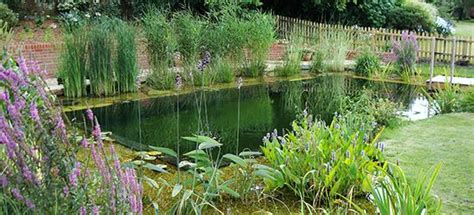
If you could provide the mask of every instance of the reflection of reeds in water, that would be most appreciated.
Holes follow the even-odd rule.
[[[345,85],[344,76],[332,75],[330,76],[323,76],[320,81],[319,81],[312,86],[308,88],[308,92],[306,102],[309,109],[311,113],[320,118],[326,121],[330,121],[332,118],[335,112],[341,112],[343,102],[346,95],[345,92]]]
[[[289,82],[284,86],[283,95],[284,107],[285,111],[293,114],[298,112],[302,110],[303,100],[303,95],[304,91],[303,87],[303,83],[298,81],[299,82]]]

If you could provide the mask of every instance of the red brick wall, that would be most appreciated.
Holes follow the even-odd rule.
[[[16,57],[23,55],[27,61],[33,60],[38,61],[41,66],[48,71],[48,77],[54,77],[57,72],[58,72],[61,52],[62,42],[54,43],[30,42],[26,42],[24,43],[14,43],[8,48],[10,53],[11,53]],[[284,45],[279,43],[275,43],[270,50],[268,60],[281,60],[284,54],[285,49]],[[137,50],[138,54],[138,60],[140,69],[149,69],[149,65],[146,53],[145,45],[139,45]]]

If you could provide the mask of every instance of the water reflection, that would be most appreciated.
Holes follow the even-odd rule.
[[[422,113],[423,106],[418,95],[419,89],[410,85],[387,84],[359,79],[354,79],[344,76],[332,75],[319,77],[311,80],[265,84],[241,88],[240,119],[240,139],[239,150],[247,149],[258,150],[263,135],[276,128],[280,131],[288,128],[298,112],[307,107],[309,111],[324,120],[331,120],[334,112],[339,111],[342,107],[342,101],[345,96],[353,96],[364,88],[374,89],[381,96],[402,103],[406,110],[411,110]],[[177,96],[172,96],[125,103],[93,109],[104,131],[111,131],[116,139],[122,143],[136,149],[142,148],[149,145],[174,148],[177,138],[177,116],[176,112]],[[216,137],[224,144],[222,153],[235,152],[236,147],[238,98],[239,94],[237,89],[224,89],[226,90],[198,92],[179,96],[179,107],[180,111],[179,132],[180,136],[189,136],[202,131]],[[194,149],[194,145],[181,140],[181,151],[186,152]],[[67,113],[72,117],[77,117],[82,120],[82,111]],[[424,114],[412,114],[418,117]]]

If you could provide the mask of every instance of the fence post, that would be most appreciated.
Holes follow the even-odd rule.
[[[455,60],[456,44],[456,37],[453,37],[452,42],[453,40],[452,44],[452,48],[451,63],[451,71],[450,84],[452,84],[453,80],[454,73],[455,67]]]
[[[435,37],[432,37],[431,46],[431,53],[430,70],[430,75],[429,86],[429,90],[432,90],[432,82],[434,70],[435,58],[435,49],[436,41]]]

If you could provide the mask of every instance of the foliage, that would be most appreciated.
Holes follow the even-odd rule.
[[[472,87],[462,93],[462,97],[460,102],[461,110],[465,112],[474,112],[474,88]]]
[[[283,67],[274,69],[275,75],[280,76],[286,77],[295,75],[300,74],[301,70],[301,62],[303,54],[303,41],[304,43],[303,37],[294,32],[291,36],[289,43],[286,48],[285,53],[284,61],[282,66]]]
[[[392,52],[395,57],[395,61],[398,67],[397,71],[400,76],[407,76],[414,75],[416,71],[416,64],[419,47],[417,41],[416,35],[412,32],[409,33],[405,30],[402,34],[400,41],[393,41],[393,45]]]
[[[198,60],[200,56],[203,37],[204,23],[200,19],[200,17],[194,16],[189,12],[185,12],[180,12],[173,15],[172,21],[174,30],[176,34],[177,39],[177,48],[186,65],[194,65]]]
[[[234,69],[231,63],[229,60],[223,59],[216,59],[213,64],[211,64],[209,69],[214,71],[216,78],[215,76],[215,81],[218,83],[230,83],[234,81],[235,77]]]
[[[428,4],[424,3],[415,1],[408,1],[408,3],[393,7],[389,13],[390,19],[387,19],[387,27],[392,28],[404,30],[416,31],[425,32],[433,32],[434,24],[436,16],[433,16],[433,12],[429,10],[430,6],[425,6]]]
[[[410,183],[402,170],[399,166],[392,165],[390,166],[392,171],[383,176],[376,177],[375,182],[371,182],[371,193],[375,204],[381,214],[423,214],[427,213],[432,214],[440,214],[441,201],[433,196],[430,192],[438,175],[441,166],[439,163],[434,169],[431,175],[420,175],[414,183]]]
[[[357,57],[356,61],[355,72],[360,75],[364,76],[369,77],[374,74],[381,70],[381,63],[379,57],[368,49],[366,49]]]
[[[344,66],[350,43],[349,37],[345,33],[339,32],[330,32],[329,34],[323,35],[317,39],[315,47],[315,52],[312,65],[311,72],[315,73],[324,72],[339,72],[344,71]]]
[[[311,116],[303,114],[303,119],[293,122],[291,132],[281,137],[275,132],[264,137],[262,151],[271,166],[260,165],[256,174],[263,177],[267,190],[274,190],[286,187],[292,190],[303,201],[307,198],[315,204],[333,204],[329,200],[343,196],[356,195],[370,191],[368,173],[376,174],[377,167],[384,159],[382,153],[383,145],[376,143],[378,135],[371,141],[367,140],[366,131],[362,129],[350,133],[343,118],[335,118],[329,126],[322,121],[318,120],[313,121]]]
[[[438,114],[443,114],[447,113],[458,112],[460,109],[460,95],[458,94],[459,88],[457,85],[445,84],[444,89],[439,86],[437,91],[432,97],[428,97],[435,110]],[[449,83],[448,79],[445,83]]]
[[[1,129],[1,137],[0,154],[2,158],[0,179],[3,192],[0,195],[1,212],[7,214],[34,214],[38,213],[55,214],[81,214],[106,212],[127,213],[141,213],[143,208],[141,201],[142,189],[133,169],[122,169],[112,145],[109,153],[112,157],[106,156],[106,150],[102,141],[100,127],[94,119],[92,111],[87,111],[87,119],[93,127],[93,134],[90,140],[86,135],[80,136],[74,131],[67,131],[62,115],[62,109],[55,107],[56,99],[45,91],[46,86],[42,78],[44,74],[36,63],[27,65],[21,57],[16,64],[6,68],[0,67],[2,88],[0,106],[2,113],[0,117]],[[90,150],[91,160],[78,160],[77,153],[81,146],[86,153]],[[113,160],[114,166],[108,164],[109,158]]]
[[[1,48],[3,53],[3,49],[6,49],[8,44],[12,38],[13,36],[13,32],[10,28],[9,30],[8,24],[0,20],[0,50]]]
[[[220,212],[213,204],[213,201],[221,199],[226,195],[235,198],[240,198],[241,194],[232,188],[233,183],[244,184],[246,183],[232,179],[225,179],[224,175],[220,167],[224,161],[230,162],[237,168],[242,169],[252,168],[251,165],[254,161],[253,156],[258,155],[258,152],[244,152],[239,156],[231,154],[219,155],[216,157],[211,153],[215,150],[220,151],[222,144],[211,137],[196,135],[195,136],[182,138],[196,145],[196,149],[184,154],[187,159],[182,161],[178,164],[179,169],[185,169],[192,177],[187,180],[180,180],[179,177],[177,183],[173,184],[164,180],[160,181],[162,185],[172,188],[173,203],[169,213],[178,214],[187,214],[192,213],[201,214],[206,207],[211,207]],[[152,149],[163,152],[172,157],[178,159],[178,154],[172,150],[165,148],[151,147]],[[246,189],[240,186],[241,193],[250,192],[250,188]],[[252,171],[248,172],[245,170],[242,174],[252,174]],[[146,179],[152,183],[158,184],[151,179]]]
[[[266,66],[266,61],[268,53],[272,45],[275,40],[275,32],[274,28],[275,24],[275,19],[271,15],[258,12],[249,13],[248,18],[248,29],[246,33],[247,38],[246,47],[247,55],[246,53],[247,58],[246,62],[250,62],[247,66],[245,75],[251,77],[257,77],[262,75],[264,70]]]
[[[115,62],[115,74],[117,81],[117,88],[118,92],[133,92],[137,90],[137,78],[138,74],[137,49],[135,39],[135,28],[131,25],[121,21],[117,21],[114,27],[116,36],[116,50],[117,54]]]
[[[3,3],[0,3],[0,23],[2,22],[7,24],[8,28],[11,28],[15,26],[18,22],[18,14],[17,14],[10,9],[9,9],[7,5]]]
[[[86,84],[85,80],[86,76],[87,56],[85,55],[87,48],[86,34],[83,29],[79,29],[73,34],[64,34],[64,47],[61,55],[60,66],[60,72],[59,77],[63,80],[64,88],[64,92],[65,96],[70,97],[81,97],[87,95],[86,88]]]

